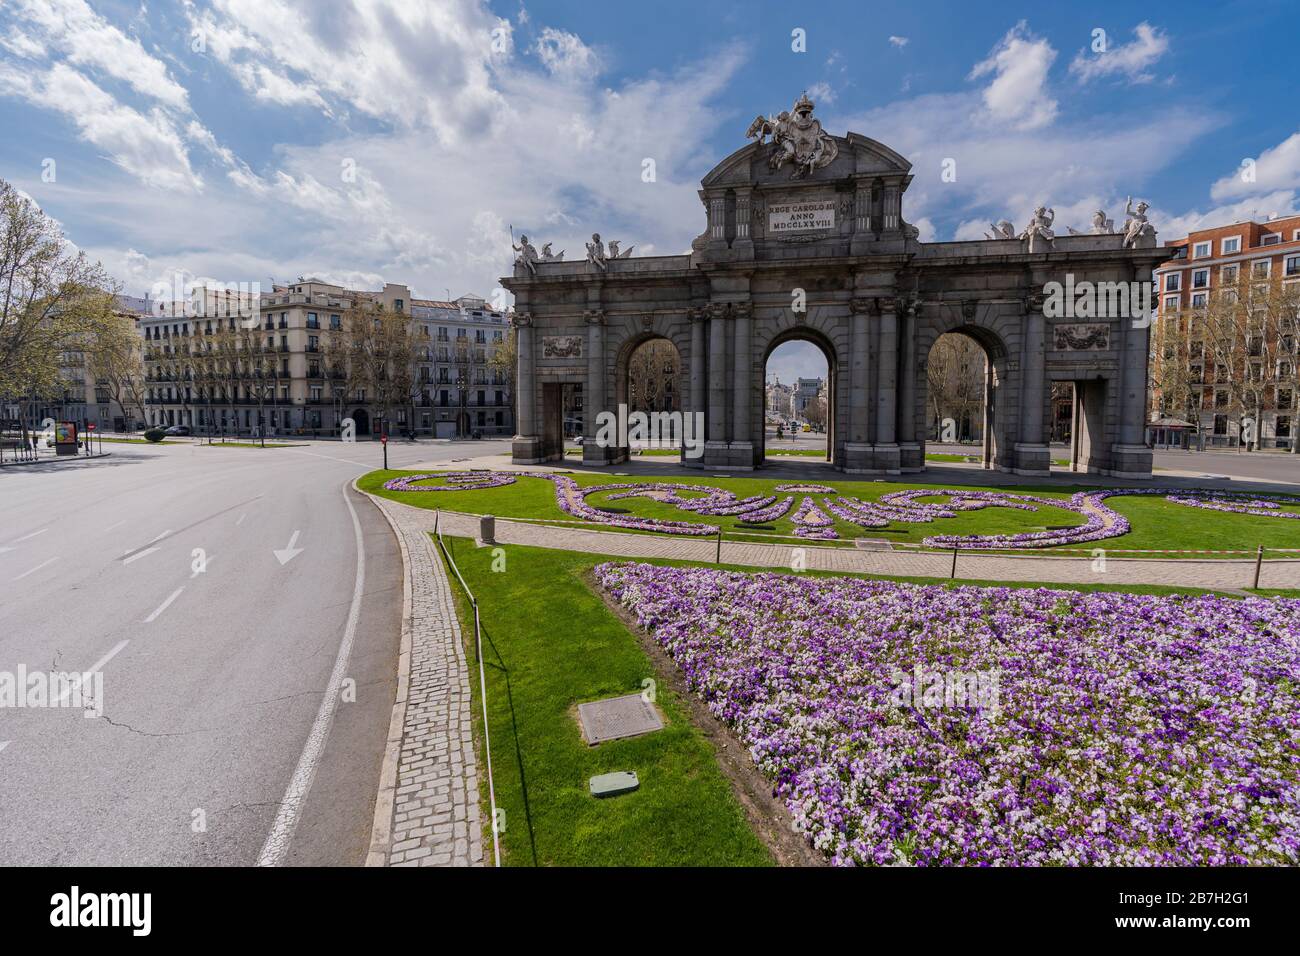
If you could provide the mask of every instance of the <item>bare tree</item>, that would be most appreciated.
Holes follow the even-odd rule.
[[[676,347],[667,339],[652,339],[638,346],[629,358],[628,367],[628,401],[629,411],[673,411],[679,409],[682,375],[681,365]]]
[[[112,312],[97,330],[86,348],[87,371],[121,409],[129,425],[130,408],[137,411],[135,420],[144,421],[145,371],[143,361],[143,343],[133,316],[120,312]]]
[[[970,337],[957,333],[947,333],[938,338],[931,349],[926,364],[928,394],[933,420],[937,425],[947,416],[959,423],[983,406],[986,374],[986,359],[983,349]]]

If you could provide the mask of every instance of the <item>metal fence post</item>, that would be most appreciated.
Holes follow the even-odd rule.
[[[956,575],[958,554],[958,548],[954,546],[953,550],[950,578],[955,579]]]
[[[721,527],[719,527],[717,535],[717,545],[715,559],[715,564],[720,564],[722,542],[723,532]]]
[[[1252,589],[1258,590],[1260,578],[1262,561],[1264,551],[1264,547],[1260,545],[1257,550],[1257,558],[1254,571],[1254,575]]]

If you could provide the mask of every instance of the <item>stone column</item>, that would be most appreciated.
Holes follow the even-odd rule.
[[[851,473],[863,473],[871,470],[872,450],[869,442],[870,382],[870,315],[874,300],[855,296],[850,302],[851,343],[850,341],[848,428],[845,447],[845,471]]]
[[[898,359],[898,334],[896,310],[897,304],[894,298],[887,297],[877,300],[880,311],[878,360],[876,392],[877,406],[877,431],[874,449],[874,468],[887,473],[898,473],[900,469],[900,453],[896,438],[896,402]]]
[[[916,435],[917,410],[916,403],[916,384],[917,372],[916,349],[916,331],[919,306],[914,300],[908,300],[900,310],[899,348],[901,352],[901,380],[898,390],[898,439],[900,447],[900,468],[905,472],[916,472],[924,469],[924,457],[923,448]]]
[[[752,375],[751,322],[750,306],[746,303],[737,303],[732,310],[734,361],[733,386],[733,423],[729,457],[733,466],[744,467],[753,465],[753,453],[751,411]]]
[[[1014,474],[1044,476],[1050,475],[1050,455],[1044,421],[1044,408],[1046,403],[1045,342],[1045,320],[1042,312],[1043,296],[1035,295],[1026,300],[1020,370],[1019,439],[1014,448]]]
[[[708,404],[706,367],[706,312],[702,309],[693,309],[687,314],[691,329],[690,388],[690,405],[683,426],[702,453],[705,434],[699,424],[707,419]],[[691,457],[684,441],[684,463],[689,466],[702,468],[704,463],[702,454]]]
[[[519,464],[530,464],[542,461],[536,413],[538,399],[535,384],[535,361],[533,320],[530,312],[523,312],[514,314],[512,321],[516,331],[517,375],[515,386],[517,411],[516,432],[512,442],[512,462]]]
[[[1119,421],[1119,441],[1112,445],[1110,474],[1117,477],[1148,479],[1152,477],[1152,451],[1145,446],[1145,432],[1147,413],[1147,382],[1149,355],[1149,318],[1145,316],[1119,318],[1119,329],[1112,329],[1112,336],[1120,340],[1113,346],[1122,350],[1120,356],[1120,392],[1118,405]]]
[[[604,310],[586,310],[584,317],[587,324],[587,378],[584,396],[584,437],[583,456],[584,464],[607,464],[619,459],[622,451],[617,445],[617,441],[603,445],[597,444],[596,438],[599,428],[598,414],[607,410],[605,390],[605,356],[604,352],[605,320]]]
[[[727,309],[725,303],[712,303],[708,308],[709,323],[708,338],[709,360],[707,435],[705,450],[705,466],[721,466],[727,463],[727,432],[726,421],[727,407],[726,322]]]

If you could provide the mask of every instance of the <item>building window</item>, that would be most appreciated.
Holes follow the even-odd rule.
[[[1165,297],[1163,307],[1166,312],[1177,312],[1180,307],[1180,297],[1178,295]]]
[[[341,316],[336,314],[331,314],[329,318],[330,326],[330,330],[339,330],[341,327]]]
[[[1210,280],[1210,271],[1208,268],[1194,270],[1192,274],[1192,288],[1197,289],[1208,288]]]
[[[1264,234],[1261,238],[1260,246],[1267,246],[1280,243],[1282,238],[1280,234],[1274,233],[1272,234]]]
[[[1191,295],[1191,304],[1193,308],[1202,308],[1206,306],[1207,302],[1207,293],[1203,292],[1196,292]]]
[[[1240,252],[1241,246],[1241,236],[1234,236],[1225,238],[1221,240],[1221,255],[1234,254]]]
[[[1271,273],[1271,259],[1254,260],[1251,264],[1251,276],[1255,279],[1264,279],[1269,277]]]
[[[1238,280],[1239,270],[1239,266],[1235,265],[1223,265],[1220,270],[1221,285],[1235,285]]]
[[[1212,243],[1208,241],[1196,243],[1193,248],[1193,258],[1201,258],[1211,256]]]
[[[1180,291],[1181,287],[1181,273],[1177,272],[1166,274],[1165,283],[1165,291],[1170,292]]]
[[[1288,277],[1300,275],[1300,256],[1293,256],[1286,258],[1285,263],[1284,274]]]
[[[1275,432],[1276,437],[1281,438],[1289,438],[1291,434],[1291,420],[1290,416],[1280,416],[1276,417]]]

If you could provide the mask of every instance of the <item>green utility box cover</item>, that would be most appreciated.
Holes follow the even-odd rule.
[[[595,797],[608,797],[634,791],[639,788],[639,781],[637,775],[634,771],[619,771],[591,777],[589,783],[591,795]]]

